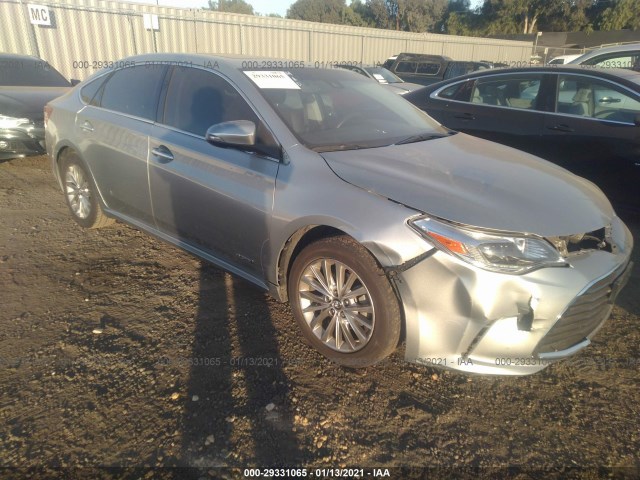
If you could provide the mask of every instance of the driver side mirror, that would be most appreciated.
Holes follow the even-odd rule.
[[[257,128],[254,122],[246,120],[234,120],[220,123],[210,126],[205,135],[206,141],[215,146],[223,148],[231,148],[247,152],[253,152],[282,160],[283,156],[282,148],[273,139],[273,144],[265,143],[256,143],[256,134]]]
[[[241,147],[248,147],[255,146],[255,140],[256,126],[253,122],[245,120],[223,122],[209,127],[205,135],[206,141],[213,145],[224,148]]]

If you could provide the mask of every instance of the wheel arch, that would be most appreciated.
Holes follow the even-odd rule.
[[[92,182],[98,194],[98,200],[103,209],[108,208],[105,202],[100,188],[97,183],[93,172],[88,163],[83,159],[75,145],[68,143],[63,143],[58,146],[54,154],[54,173],[60,188],[64,190],[63,179],[60,170],[62,160],[68,154],[72,152],[76,155],[77,159],[81,162],[86,171],[89,175]]]
[[[368,251],[383,270],[378,257],[372,249],[347,232],[339,228],[327,225],[308,225],[297,230],[290,236],[280,250],[277,266],[277,277],[278,283],[276,287],[278,299],[284,302],[288,302],[288,282],[290,271],[295,260],[302,250],[311,243],[318,240],[334,236],[347,236],[351,238]],[[391,274],[386,275],[396,296],[401,314],[401,330],[400,341],[404,341],[405,329],[405,318],[404,305],[400,296],[395,280]]]

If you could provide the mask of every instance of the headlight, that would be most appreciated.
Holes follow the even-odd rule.
[[[28,118],[19,118],[11,117],[3,115],[0,115],[0,128],[15,128],[21,125],[32,123]]]
[[[410,225],[439,248],[473,265],[487,270],[513,274],[521,274],[537,268],[552,266],[566,266],[567,264],[557,250],[547,241],[540,237],[485,231],[456,226],[426,217],[421,217],[410,222]]]

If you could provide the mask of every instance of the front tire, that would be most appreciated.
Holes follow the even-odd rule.
[[[293,313],[305,338],[323,355],[336,363],[350,367],[364,367],[377,363],[392,353],[397,347],[401,329],[401,316],[398,300],[386,276],[372,255],[352,238],[345,236],[337,236],[316,241],[307,246],[296,258],[291,269],[288,281],[288,293]]]
[[[105,215],[100,204],[97,194],[97,190],[93,182],[84,165],[75,152],[67,152],[61,160],[60,170],[66,202],[72,216],[75,221],[84,228],[99,228],[107,226],[115,222]]]

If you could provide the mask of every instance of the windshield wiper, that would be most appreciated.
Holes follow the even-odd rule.
[[[312,148],[313,151],[320,153],[338,151],[354,150],[372,148],[372,147],[367,145],[347,144],[341,144],[337,145],[333,145],[321,146]]]
[[[411,136],[400,141],[395,143],[395,145],[400,145],[419,142],[429,140],[450,136],[458,132],[450,131],[445,134],[439,133],[424,133]]]

